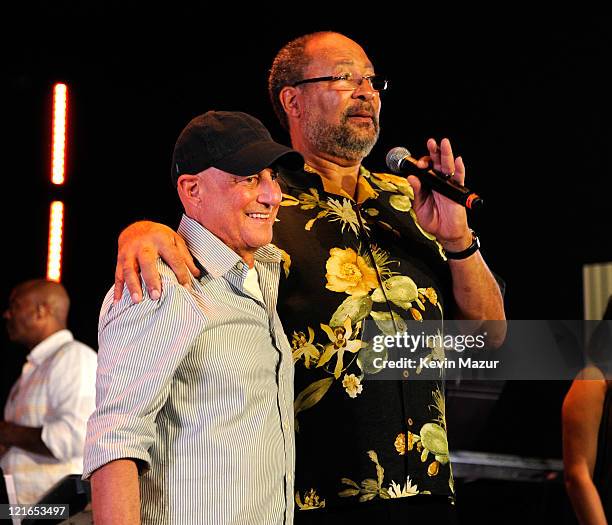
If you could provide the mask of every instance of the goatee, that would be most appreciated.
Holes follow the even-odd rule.
[[[350,107],[342,115],[340,124],[331,124],[323,122],[308,122],[305,127],[305,133],[308,140],[322,152],[338,158],[350,161],[360,161],[370,153],[379,138],[379,124],[378,119],[371,107],[366,106]],[[371,123],[357,123],[351,122],[351,116],[360,112],[365,110],[371,117]]]

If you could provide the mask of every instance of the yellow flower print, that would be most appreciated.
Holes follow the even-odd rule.
[[[282,193],[282,199],[280,203],[280,206],[294,206],[299,204],[299,200],[294,197],[290,195]]]
[[[344,322],[344,326],[332,328],[329,325],[321,324],[321,329],[327,333],[331,343],[325,346],[325,349],[318,362],[317,367],[325,365],[333,356],[337,354],[337,359],[334,371],[334,377],[338,380],[343,370],[343,360],[344,352],[357,353],[365,344],[360,340],[350,340],[352,333],[351,320],[348,316]],[[359,330],[360,322],[356,327],[356,332]]]
[[[445,465],[449,463],[449,450],[446,431],[445,408],[445,401],[444,396],[438,387],[433,393],[434,405],[429,405],[438,412],[435,422],[424,423],[418,435],[408,431],[405,436],[403,433],[398,434],[394,443],[396,450],[400,455],[404,455],[408,451],[414,450],[420,454],[421,463],[424,463],[428,461],[430,454],[434,456],[433,461],[427,465],[427,475],[433,478],[439,474],[441,465]],[[453,492],[454,488],[452,477],[452,472],[449,472],[449,486]]]
[[[422,315],[421,314],[418,310],[414,308],[410,308],[410,311],[413,317],[416,321],[422,321],[423,319]]]
[[[438,301],[438,297],[436,292],[434,288],[430,287],[429,287],[425,289],[421,288],[418,289],[419,294],[427,298],[432,305],[437,305]]]
[[[319,194],[317,189],[313,188],[309,188],[309,193],[300,193],[299,197],[299,201],[302,210],[306,210],[313,209],[318,206],[321,206],[322,202],[320,200]]]
[[[441,462],[435,461],[429,465],[427,472],[430,477],[433,477],[437,475],[439,471],[440,463]]]
[[[330,320],[329,325],[332,327],[343,326],[344,322],[347,317],[350,317],[353,323],[356,323],[362,320],[370,314],[373,302],[369,296],[365,295],[366,296],[348,296],[336,310]]]
[[[399,433],[396,438],[394,444],[395,447],[399,455],[404,455],[406,451],[406,437],[404,433]]]
[[[326,216],[328,214],[328,210],[324,210],[320,212],[319,212],[315,218],[311,219],[305,223],[305,230],[310,232],[315,222],[319,219]]]
[[[420,436],[417,435],[409,431],[405,433],[399,433],[396,438],[394,445],[399,455],[404,455],[406,452],[406,448],[408,451],[412,451],[414,447],[420,440]]]
[[[421,363],[415,372],[419,375],[422,371],[422,366],[426,366],[433,361],[443,362],[446,358],[442,333],[438,329],[436,336],[427,341],[427,347],[431,349],[431,352],[421,359]],[[444,398],[438,390],[432,394],[436,403],[436,407],[441,415],[444,413]],[[445,425],[444,418],[439,416],[437,419],[444,427]],[[440,375],[442,375],[443,369],[440,369]]]
[[[387,299],[404,309],[408,309],[412,307],[412,302],[418,298],[418,290],[417,286],[411,278],[407,276],[396,275],[384,281],[384,292],[381,288],[377,288],[371,295],[373,302],[385,302]]]
[[[293,349],[292,356],[293,354],[294,363],[298,361],[300,358],[304,357],[304,363],[306,368],[310,368],[311,362],[315,365],[320,356],[320,353],[316,346],[312,344],[314,339],[314,330],[310,327],[308,327],[308,340],[303,332],[294,332],[292,338],[291,344]]]
[[[379,273],[382,278],[388,278],[394,275],[397,275],[397,272],[392,271],[390,267],[392,265],[399,265],[399,261],[394,260],[390,259],[389,253],[381,249],[377,245],[372,245],[371,248],[372,257],[373,257],[375,265]]]
[[[449,455],[447,438],[445,429],[436,423],[427,423],[421,428],[420,437],[423,448],[421,456],[421,461],[426,462],[429,453],[432,453],[435,457],[435,461],[446,465],[449,461]],[[429,472],[430,476],[436,475],[438,470],[436,466],[435,470]]]
[[[394,335],[398,333],[404,333],[407,329],[407,325],[406,323],[397,312],[383,312],[371,311],[370,315],[379,329],[386,335]]]
[[[382,189],[396,193],[398,192],[414,200],[414,191],[412,187],[405,177],[384,173],[372,173],[371,181]]]
[[[432,241],[436,243],[441,258],[445,261],[447,260],[444,250],[441,244],[437,240],[435,236],[425,231],[420,224],[417,217],[416,213],[412,207],[409,211],[412,218],[415,224],[423,236]]]
[[[359,234],[359,220],[351,202],[347,199],[343,198],[341,203],[338,199],[328,198],[327,205],[328,211],[330,218],[330,222],[339,221],[342,225],[341,230],[343,233],[346,226],[350,227],[353,232],[357,235]],[[362,226],[367,230],[369,230],[369,226],[365,224]]]
[[[295,501],[300,510],[311,510],[325,507],[325,500],[320,498],[317,494],[315,489],[311,487],[310,491],[305,492],[303,502],[298,490],[295,494]]]
[[[312,383],[301,391],[297,396],[294,402],[294,413],[296,417],[295,422],[295,429],[296,433],[299,432],[299,428],[297,416],[300,412],[310,409],[319,402],[324,397],[335,380],[331,377],[326,377]]]
[[[284,250],[272,244],[280,253],[282,262],[283,264],[283,269],[285,274],[285,278],[289,276],[290,269],[292,261],[291,260],[291,256]]]
[[[372,181],[379,189],[390,192],[397,193],[398,189],[394,184],[388,182],[381,179],[372,178]]]
[[[371,289],[376,288],[378,284],[375,270],[367,265],[363,257],[359,256],[352,248],[343,249],[339,248],[332,248],[330,251],[330,257],[326,263],[326,275],[327,281],[326,288],[336,292],[344,292],[350,295],[357,296],[367,295]]]
[[[359,378],[353,374],[345,374],[344,379],[343,377],[342,385],[349,396],[349,397],[354,398],[363,391],[363,386],[361,383]]]
[[[389,499],[389,495],[386,488],[382,486],[385,475],[385,470],[378,461],[378,454],[373,450],[368,450],[368,456],[376,466],[376,479],[372,478],[368,478],[361,481],[361,485],[359,485],[349,478],[342,478],[341,482],[349,487],[338,493],[341,498],[346,498],[359,495],[359,503],[369,501],[377,497],[384,499]]]
[[[410,210],[412,206],[412,202],[408,196],[402,195],[392,195],[389,199],[390,205],[395,209],[399,211],[406,212]]]
[[[373,176],[379,179],[393,184],[404,194],[414,198],[414,191],[411,185],[408,181],[406,177],[387,173],[374,173]]]
[[[392,479],[391,484],[387,490],[390,498],[398,498],[414,496],[420,493],[416,484],[413,485],[408,475],[406,481],[403,487],[396,483]]]

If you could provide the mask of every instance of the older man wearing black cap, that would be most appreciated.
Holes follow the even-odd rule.
[[[113,290],[107,294],[100,317],[96,412],[89,419],[83,477],[91,476],[95,524],[146,523],[164,524],[225,523],[292,523],[293,514],[294,431],[293,426],[293,366],[291,350],[275,310],[281,261],[281,254],[270,242],[281,195],[275,172],[277,167],[297,168],[304,162],[298,153],[273,141],[264,126],[255,118],[240,112],[209,112],[192,120],[177,139],[171,171],[185,212],[178,230],[201,269],[202,277],[191,281],[191,291],[180,285],[173,273],[161,260],[158,264],[164,286],[160,297],[133,304],[127,290],[120,302],[113,304]]]

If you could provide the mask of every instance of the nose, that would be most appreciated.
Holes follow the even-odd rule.
[[[368,78],[362,77],[361,82],[353,92],[353,98],[357,98],[368,101],[373,99],[378,93],[377,91],[373,89],[371,82]]]
[[[268,174],[263,177],[259,186],[260,192],[258,196],[257,201],[270,207],[275,207],[279,205],[282,199],[282,192],[279,183]]]

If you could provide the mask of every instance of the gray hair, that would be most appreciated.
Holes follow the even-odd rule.
[[[336,34],[332,31],[320,31],[301,36],[291,41],[281,48],[274,59],[270,71],[268,79],[268,91],[273,108],[282,126],[287,130],[289,128],[286,114],[280,101],[279,94],[284,87],[289,86],[303,79],[303,74],[311,59],[306,53],[305,49],[307,44],[314,38],[327,34]]]

